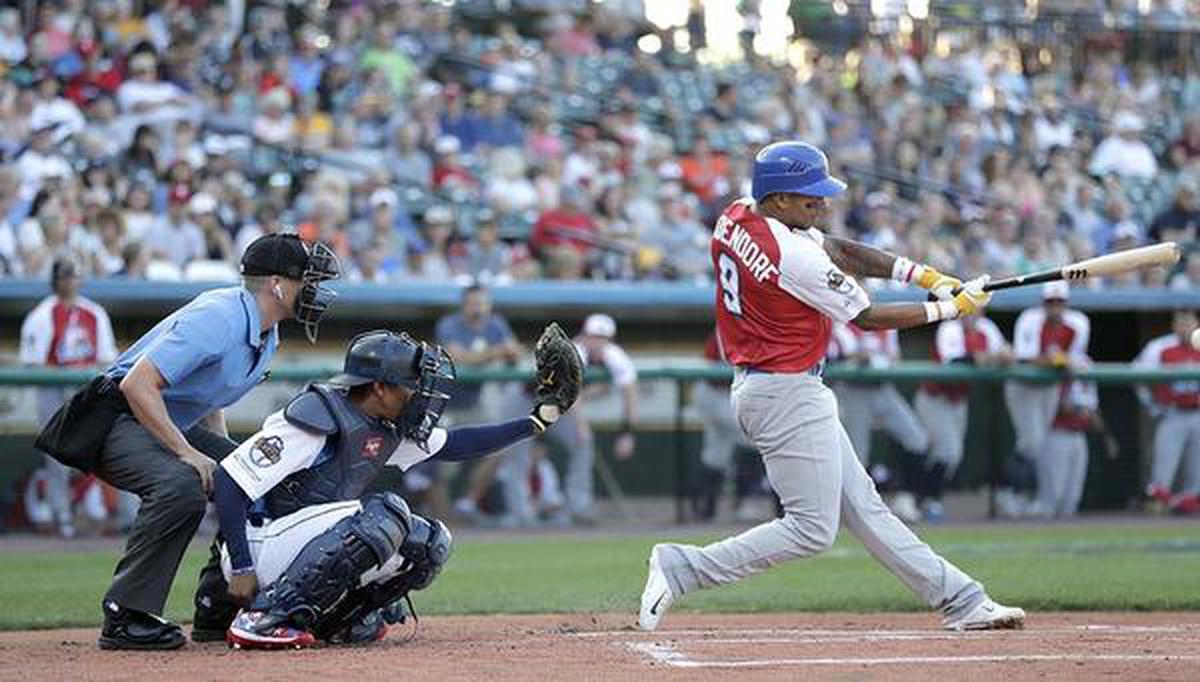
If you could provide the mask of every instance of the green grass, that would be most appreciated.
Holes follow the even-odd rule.
[[[944,555],[984,583],[995,597],[1036,610],[1200,610],[1200,526],[1154,525],[1086,526],[1073,525],[1043,528],[1015,526],[931,530],[922,534]],[[487,539],[460,542],[448,567],[434,585],[414,599],[421,613],[635,612],[644,576],[644,559],[654,542],[663,540],[705,542],[719,538],[683,533],[676,537],[524,538],[504,541]],[[793,562],[737,585],[688,595],[677,608],[698,611],[918,611],[925,607],[869,556],[855,540],[844,535],[829,555]],[[98,624],[100,616],[98,604],[116,562],[116,552],[6,553],[0,563],[0,630]],[[165,615],[174,620],[191,620],[191,594],[204,554],[191,551],[179,573]]]

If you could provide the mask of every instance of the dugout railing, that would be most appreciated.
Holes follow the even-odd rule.
[[[990,511],[994,515],[994,493],[1005,457],[1003,439],[996,436],[996,425],[1008,419],[1000,392],[1000,383],[1009,380],[1051,384],[1071,375],[1098,383],[1101,387],[1147,385],[1183,381],[1200,381],[1200,366],[1166,369],[1139,368],[1123,363],[1101,363],[1073,372],[1020,364],[989,367],[956,364],[944,365],[928,362],[903,362],[885,369],[833,364],[826,370],[827,381],[890,382],[911,387],[927,381],[973,384],[972,411],[982,410],[972,420],[983,425],[984,435],[976,434],[977,448],[984,450],[983,465],[987,468],[983,478],[989,489]],[[639,381],[669,381],[675,384],[670,450],[676,522],[689,520],[688,487],[696,457],[686,437],[689,427],[685,414],[690,385],[698,381],[729,381],[734,373],[728,366],[700,361],[638,362]],[[58,386],[82,384],[95,375],[94,370],[0,366],[0,386]],[[272,370],[266,381],[300,383],[328,378],[340,369],[334,364],[297,363],[282,365]],[[1134,455],[1133,476],[1140,471],[1141,446],[1140,410],[1128,396],[1114,408],[1124,414],[1123,427],[1119,426],[1121,440]],[[533,374],[529,366],[480,370],[463,369],[458,380],[467,383],[529,380]],[[588,369],[588,382],[604,382],[608,377],[603,369]]]

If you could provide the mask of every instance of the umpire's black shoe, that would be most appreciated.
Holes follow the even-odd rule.
[[[167,650],[181,648],[185,643],[186,639],[180,627],[157,616],[122,607],[110,600],[105,600],[103,607],[105,615],[104,624],[98,642],[99,648],[109,650]]]

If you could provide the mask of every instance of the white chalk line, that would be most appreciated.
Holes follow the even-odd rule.
[[[980,641],[985,638],[965,633],[948,633],[923,636],[872,635],[857,637],[790,637],[712,638],[691,638],[683,639],[671,638],[672,643],[677,644],[684,643],[710,645],[772,644],[791,644],[798,645],[821,644],[846,644],[860,642],[905,641]],[[1006,641],[1015,640],[1041,640],[1047,635],[1046,631],[1010,632],[1006,634],[992,636]],[[1198,642],[1195,635],[1180,634],[1176,636],[1155,636],[1154,642]],[[1121,640],[1128,638],[1115,638]]]
[[[859,630],[837,629],[769,628],[714,628],[705,630],[690,629],[647,632],[632,630],[613,630],[574,632],[569,635],[580,638],[619,638],[638,637],[664,639],[697,638],[697,641],[710,641],[714,638],[757,637],[773,638],[830,637],[849,639],[930,639],[976,637],[1011,637],[1020,633],[1009,630],[955,632],[940,630]],[[1200,628],[1200,623],[1158,626],[1114,625],[1096,624],[1039,628],[1020,631],[1029,636],[1040,637],[1047,635],[1082,634],[1144,634],[1193,632]]]
[[[806,666],[871,666],[927,664],[946,664],[1077,661],[1082,662],[1147,662],[1200,661],[1200,655],[1152,654],[1032,654],[945,656],[883,657],[871,658],[795,658],[736,660],[692,660],[673,646],[647,642],[630,642],[626,644],[631,650],[642,654],[657,663],[678,668],[732,668]]]

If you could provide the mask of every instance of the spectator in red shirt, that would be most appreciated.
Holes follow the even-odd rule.
[[[79,51],[84,60],[83,70],[68,81],[64,94],[82,108],[101,94],[114,95],[122,82],[122,76],[119,68],[111,59],[102,46],[92,41],[82,41],[79,47]]]
[[[683,174],[683,181],[686,189],[696,195],[706,206],[710,206],[723,196],[728,189],[727,177],[729,166],[727,157],[723,154],[713,152],[707,137],[697,136],[688,155],[681,158],[679,163]]]
[[[432,172],[432,182],[435,190],[451,189],[456,187],[473,191],[478,188],[479,182],[470,171],[463,166],[459,160],[458,154],[461,148],[461,144],[457,138],[452,136],[442,136],[435,142],[434,149],[436,156]]]
[[[530,245],[543,263],[548,279],[577,279],[582,277],[589,259],[596,249],[599,232],[596,222],[586,211],[586,194],[580,187],[568,186],[562,189],[559,207],[546,210],[542,213],[532,229],[529,240]]]

